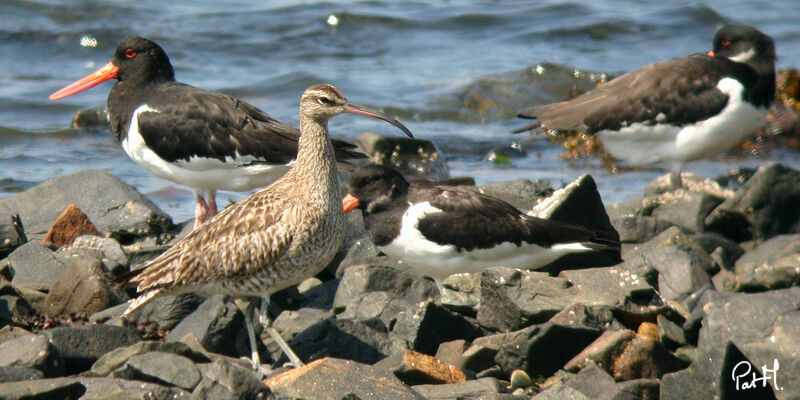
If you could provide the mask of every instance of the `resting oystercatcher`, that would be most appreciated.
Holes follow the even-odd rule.
[[[674,187],[680,187],[680,172],[684,163],[712,156],[730,148],[746,136],[755,132],[762,123],[773,101],[775,92],[775,46],[771,38],[755,28],[743,25],[728,25],[720,28],[715,35],[711,52],[650,64],[623,75],[601,86],[568,101],[531,107],[517,115],[523,118],[536,118],[543,127],[559,130],[581,130],[598,135],[608,153],[633,165],[667,162],[672,164],[672,182]],[[534,126],[529,126],[516,131],[527,130]]]
[[[365,227],[370,238],[381,251],[407,263],[435,281],[441,290],[443,279],[452,274],[478,271],[493,266],[532,269],[546,265],[569,253],[592,251],[607,252],[619,260],[620,242],[598,237],[596,233],[582,226],[528,216],[504,201],[459,187],[440,186],[424,181],[407,182],[398,171],[384,166],[368,165],[354,169],[350,179],[349,193],[342,201],[345,213],[357,208],[362,210]]]
[[[112,61],[97,71],[51,95],[50,100],[56,100],[83,91],[109,79],[118,79],[108,96],[108,111],[112,130],[128,155],[146,170],[164,179],[193,188],[196,198],[195,228],[217,213],[215,195],[217,190],[244,191],[265,186],[282,176],[294,162],[297,153],[299,130],[282,124],[254,106],[231,96],[194,87],[175,81],[173,68],[167,55],[159,45],[143,37],[128,37],[119,41]],[[365,158],[363,154],[353,151],[354,145],[334,140],[335,153],[339,160]]]
[[[132,272],[124,278],[137,285],[138,292],[143,293],[125,310],[125,316],[158,295],[191,292],[204,292],[240,296],[262,296],[261,317],[269,332],[297,367],[303,364],[269,324],[265,302],[272,293],[295,284],[318,273],[331,261],[343,238],[344,218],[333,146],[327,132],[327,120],[346,111],[382,119],[398,127],[409,136],[413,137],[410,131],[396,119],[368,108],[349,102],[334,86],[322,84],[309,87],[302,96],[300,104],[300,119],[301,135],[295,164],[284,176],[266,188],[225,209],[143,268]],[[260,367],[251,317],[253,302],[245,314],[254,365]]]

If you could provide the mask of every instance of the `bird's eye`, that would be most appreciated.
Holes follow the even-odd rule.
[[[730,41],[728,40],[723,40],[721,43],[722,46],[726,47],[730,45]]]
[[[331,105],[333,104],[332,100],[326,97],[319,97],[318,100],[319,103],[323,105]]]
[[[129,59],[130,59],[134,58],[137,54],[137,52],[133,49],[130,48],[125,50],[125,56]]]

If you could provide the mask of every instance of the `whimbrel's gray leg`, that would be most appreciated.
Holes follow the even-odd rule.
[[[249,301],[245,310],[242,310],[245,318],[245,322],[249,341],[251,350],[251,361],[255,370],[259,370],[261,367],[260,357],[257,349],[257,345],[252,316],[254,315],[255,311],[255,301]]]
[[[672,190],[676,190],[682,187],[681,171],[683,168],[683,162],[674,164],[670,175],[670,179],[672,188]]]
[[[262,297],[260,310],[259,321],[288,358],[293,365],[298,368],[303,366],[304,364],[289,346],[287,342],[284,340],[273,326],[268,314],[269,302],[269,297]]]

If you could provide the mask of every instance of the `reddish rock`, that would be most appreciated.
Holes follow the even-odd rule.
[[[465,382],[467,380],[465,374],[457,367],[442,361],[432,356],[412,350],[406,349],[404,352],[393,355],[375,364],[374,366],[381,369],[387,369],[393,372],[401,381],[410,386],[424,384],[444,384]]]
[[[92,223],[87,215],[74,204],[70,204],[64,211],[55,221],[42,241],[45,242],[51,242],[60,247],[72,243],[74,239],[82,235],[87,235],[104,236]]]

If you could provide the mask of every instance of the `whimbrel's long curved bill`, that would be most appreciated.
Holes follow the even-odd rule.
[[[414,137],[408,128],[403,125],[400,121],[393,117],[365,106],[364,106],[347,101],[343,106],[345,112],[359,114],[380,119],[390,123],[400,129],[410,137]]]

